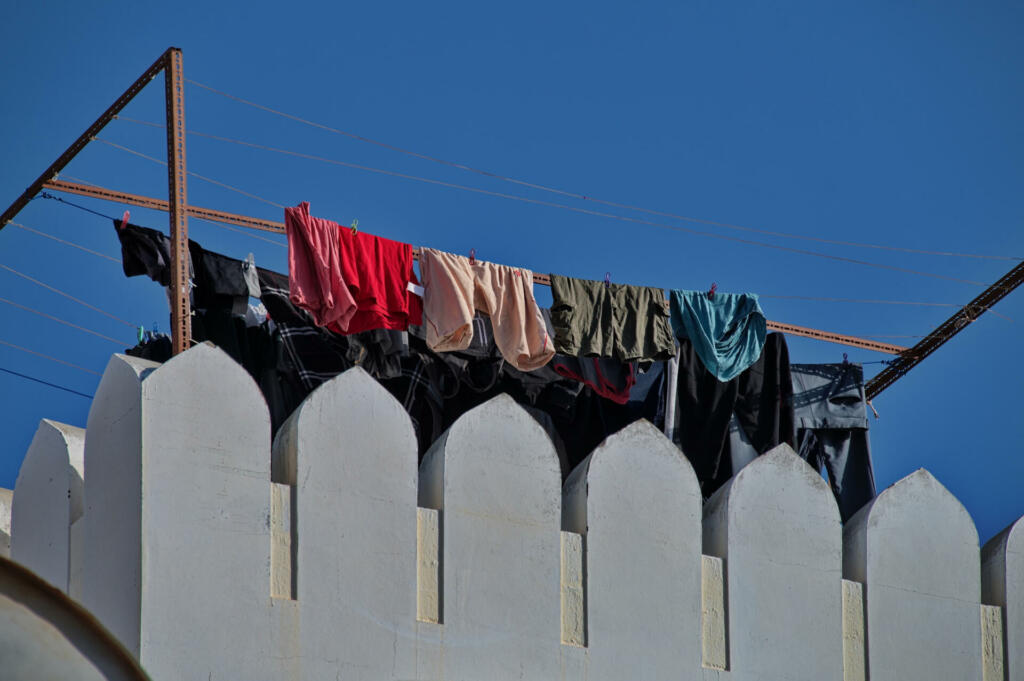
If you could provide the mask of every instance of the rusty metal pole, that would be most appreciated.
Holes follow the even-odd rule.
[[[185,107],[182,53],[179,48],[170,48],[166,54],[165,75],[168,181],[169,190],[168,199],[170,223],[171,257],[171,278],[170,295],[173,354],[178,354],[189,348],[191,339],[191,320],[188,234]]]

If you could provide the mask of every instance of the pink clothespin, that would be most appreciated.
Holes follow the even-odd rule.
[[[708,299],[711,300],[714,298],[717,288],[717,283],[713,282],[710,289],[707,294]]]
[[[122,217],[120,225],[118,228],[119,230],[123,228],[129,224],[130,214],[128,210],[125,210]]]
[[[610,272],[606,272],[604,279],[604,283],[606,287],[606,288],[610,286]]]
[[[470,264],[473,265],[475,264],[475,252],[476,254],[475,248],[471,248],[469,256]]]

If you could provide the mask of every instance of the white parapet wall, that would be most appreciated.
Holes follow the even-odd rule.
[[[157,680],[210,679],[502,680],[507,679],[733,679],[745,681],[1023,680],[1024,672],[1024,532],[1017,523],[980,550],[974,525],[962,506],[924,470],[888,489],[843,528],[831,492],[820,477],[785,446],[757,458],[704,504],[689,461],[653,427],[642,421],[609,438],[572,472],[563,487],[556,449],[536,421],[508,397],[500,396],[463,415],[418,463],[414,430],[402,407],[361,369],[353,369],[316,389],[270,442],[268,409],[251,377],[219,349],[203,343],[162,365],[119,355],[112,357],[93,402],[82,444],[82,431],[44,420],[14,491],[13,555],[91,610]]]
[[[23,462],[16,482],[14,502],[11,513],[11,524],[19,528],[16,541],[12,536],[11,557],[63,592],[69,593],[70,572],[78,557],[72,557],[71,544],[72,527],[83,514],[84,492],[83,486],[85,430],[45,419],[40,423]]]

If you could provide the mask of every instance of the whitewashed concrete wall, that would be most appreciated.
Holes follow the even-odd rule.
[[[11,525],[18,528],[17,539],[12,541],[11,558],[31,570],[61,591],[68,593],[70,568],[73,562],[71,555],[71,527],[83,514],[84,491],[83,487],[85,430],[45,419],[40,423],[19,472],[11,514]]]
[[[56,536],[59,550],[44,551],[33,569],[65,578],[62,588],[83,602],[139,659],[154,679],[733,679],[744,680],[1023,679],[1024,531],[1010,528],[985,548],[985,579],[975,528],[961,505],[924,470],[889,488],[843,528],[828,486],[785,446],[772,451],[745,468],[703,507],[690,463],[647,423],[637,423],[603,442],[561,485],[558,457],[542,428],[509,398],[500,396],[459,418],[417,466],[415,435],[402,407],[360,368],[319,387],[283,427],[272,446],[267,408],[250,376],[219,350],[204,343],[161,366],[121,355],[111,359],[92,406],[85,435],[84,472],[73,464],[74,430],[44,421],[15,491],[14,546],[38,547]],[[76,520],[75,505],[37,471],[60,471],[73,482],[69,467],[84,478],[84,514]]]
[[[6,557],[10,557],[11,521],[11,513],[13,502],[13,490],[5,488],[0,488],[0,556]]]

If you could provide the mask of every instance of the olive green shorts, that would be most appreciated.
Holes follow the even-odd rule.
[[[566,355],[611,357],[622,361],[650,361],[671,359],[675,354],[675,344],[663,290],[657,288],[632,286],[577,279],[551,274],[552,302],[551,319],[555,332],[555,350]]]

